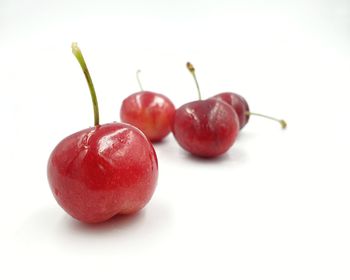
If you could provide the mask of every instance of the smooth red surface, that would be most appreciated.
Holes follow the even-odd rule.
[[[83,222],[94,223],[105,221],[118,214],[126,214],[135,212],[144,207],[151,198],[156,186],[158,175],[158,164],[156,154],[152,145],[146,137],[136,128],[127,124],[112,123],[86,129],[73,134],[64,139],[55,147],[48,161],[48,180],[54,196],[63,209],[75,218]]]
[[[237,114],[239,121],[240,125],[240,129],[241,129],[246,125],[249,120],[249,115],[246,114],[246,112],[249,112],[249,107],[247,101],[240,95],[235,93],[229,92],[225,92],[216,95],[212,97],[218,99],[227,103],[231,106],[233,107]]]
[[[175,107],[169,98],[161,94],[147,91],[142,91],[133,94],[126,98],[122,103],[120,113],[120,117],[122,121],[133,125],[141,129],[150,140],[155,142],[161,140],[170,133],[175,113]]]
[[[237,136],[239,129],[239,123],[236,112],[227,104],[221,101],[213,99],[209,99],[207,100],[190,102],[182,106],[176,110],[173,129],[173,133],[180,146],[192,154],[203,157],[216,157],[226,152],[233,144]]]

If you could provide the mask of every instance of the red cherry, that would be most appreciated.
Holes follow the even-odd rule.
[[[137,127],[144,132],[144,133],[151,141],[155,142],[160,141],[170,133],[173,122],[175,111],[175,107],[169,98],[161,94],[143,90],[138,76],[139,70],[136,75],[142,91],[133,94],[124,99],[120,111],[120,117],[122,121],[133,125]]]
[[[49,159],[47,168],[48,180],[54,196],[59,204],[68,214],[81,221],[91,223],[102,222],[118,214],[127,214],[135,212],[144,207],[151,198],[156,186],[158,175],[158,166],[156,154],[151,143],[139,129],[127,124],[115,123],[99,125],[98,103],[90,75],[80,50],[77,45],[73,43],[72,50],[83,70],[89,86],[94,108],[95,126],[75,133],[62,140],[54,149]]]
[[[249,107],[247,102],[241,95],[234,93],[229,92],[225,92],[216,95],[212,97],[227,103],[231,106],[232,106],[235,111],[237,114],[239,120],[240,128],[241,129],[246,125],[249,120],[249,114],[246,114],[246,112],[249,112]]]
[[[105,221],[118,214],[127,214],[135,212],[144,207],[151,198],[156,186],[158,171],[157,158],[154,150],[148,139],[136,128],[128,124],[112,123],[86,129],[75,133],[62,140],[54,149],[49,159],[48,166],[48,180],[55,198],[61,207],[70,215],[83,222],[94,223]]]
[[[182,148],[195,155],[203,157],[216,157],[226,152],[233,144],[237,136],[239,129],[239,124],[237,115],[232,108],[223,102],[212,99],[202,100],[187,103],[176,110],[173,131],[175,138]]]
[[[239,129],[239,121],[236,113],[230,106],[223,102],[215,99],[209,99],[205,100],[200,100],[191,102],[184,105],[177,109],[175,115],[173,129],[173,133],[175,138],[182,148],[195,155],[202,157],[215,157],[223,154],[232,146],[237,136]],[[187,66],[194,78],[198,89],[199,99],[201,99],[199,87],[195,74],[195,70],[192,64],[188,63]]]
[[[282,128],[284,129],[288,126],[287,125],[286,121],[282,119],[278,119],[270,116],[264,115],[263,114],[250,112],[248,104],[246,100],[240,95],[235,93],[229,92],[226,92],[215,95],[212,98],[220,100],[230,105],[236,112],[237,113],[240,125],[240,129],[241,129],[248,123],[249,119],[250,116],[253,115],[262,117],[279,122]]]

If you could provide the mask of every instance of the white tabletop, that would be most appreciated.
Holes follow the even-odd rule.
[[[349,0],[263,1],[252,0],[178,1],[142,0],[118,1],[26,1],[15,0],[0,2],[0,40],[1,152],[0,239],[1,279],[184,279],[350,279],[350,238],[349,122],[350,118],[350,4]],[[246,98],[252,111],[286,118],[289,128],[283,132],[276,123],[253,117],[241,133],[233,148],[218,160],[196,160],[180,148],[171,134],[163,143],[155,145],[160,165],[159,181],[154,197],[144,210],[134,216],[117,218],[101,225],[89,226],[73,220],[58,206],[51,193],[46,179],[46,163],[52,149],[62,139],[72,133],[93,125],[92,105],[84,78],[70,48],[71,41],[77,41],[83,51],[98,94],[102,122],[118,121],[121,101],[130,94],[139,90],[135,77],[136,70],[141,69],[144,88],[165,94],[178,106],[196,99],[195,85],[184,64],[189,60],[195,65],[203,96],[208,97],[224,91],[238,92]]]

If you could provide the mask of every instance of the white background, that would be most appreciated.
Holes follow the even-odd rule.
[[[348,0],[260,1],[254,0],[178,1],[142,0],[88,1],[0,0],[0,36],[1,154],[0,237],[1,279],[350,279],[350,182],[349,177],[350,25],[350,4]],[[92,107],[85,79],[70,49],[71,41],[77,41],[85,56],[98,94],[102,122],[118,121],[121,101],[131,93],[138,91],[135,75],[136,69],[141,69],[144,88],[165,94],[178,106],[196,99],[195,85],[184,64],[189,60],[195,65],[203,96],[208,97],[223,91],[234,91],[246,97],[253,111],[285,118],[290,126],[283,132],[276,123],[253,117],[230,151],[219,159],[206,161],[195,159],[182,150],[171,136],[156,146],[160,167],[159,183],[153,199],[140,214],[115,219],[100,225],[84,225],[70,218],[56,203],[50,191],[46,176],[46,163],[52,149],[62,139],[72,133],[93,125]]]

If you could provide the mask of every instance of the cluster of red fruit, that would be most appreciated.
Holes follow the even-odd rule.
[[[105,221],[118,214],[127,214],[136,212],[145,206],[151,198],[156,186],[158,175],[158,163],[156,154],[151,142],[160,141],[172,131],[175,138],[182,148],[197,156],[204,157],[216,157],[226,152],[233,144],[240,130],[247,124],[250,115],[261,115],[250,112],[246,100],[238,94],[227,92],[219,94],[206,100],[202,100],[193,65],[187,62],[187,67],[193,76],[197,86],[199,96],[199,100],[188,103],[176,109],[172,102],[164,95],[143,90],[141,85],[141,91],[131,95],[124,100],[120,112],[120,116],[123,123],[112,123],[100,125],[97,99],[92,81],[82,54],[76,43],[72,43],[72,50],[82,68],[90,89],[94,111],[95,126],[75,133],[62,140],[55,148],[51,154],[48,164],[48,180],[55,198],[65,211],[78,220],[90,223],[96,223]],[[282,129],[286,127],[285,121],[267,117],[280,122]]]

